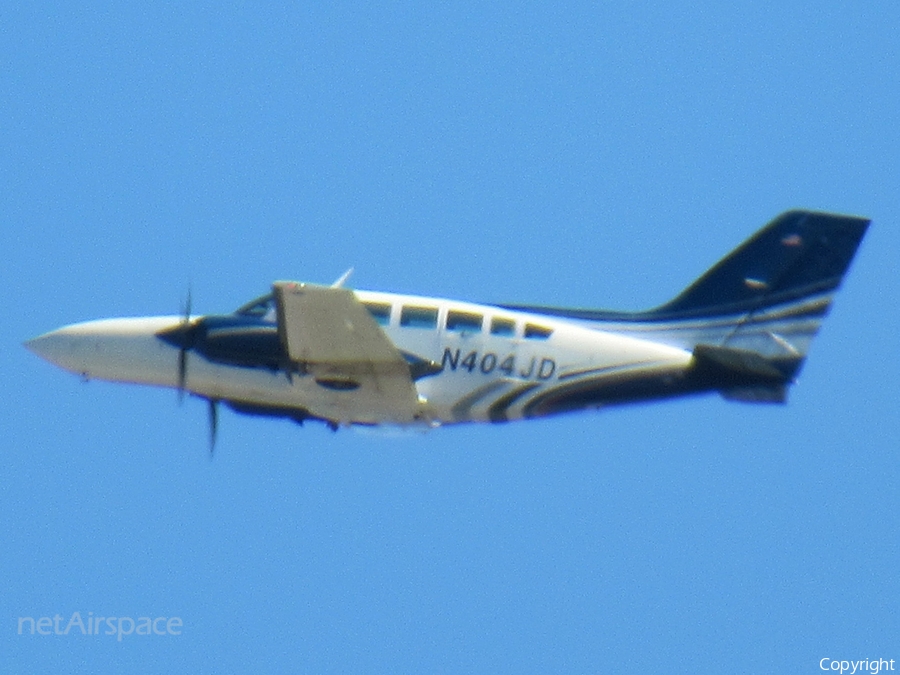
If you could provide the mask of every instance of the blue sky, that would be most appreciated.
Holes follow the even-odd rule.
[[[267,3],[45,4],[5,8],[0,73],[0,283],[4,324],[2,426],[0,668],[6,672],[615,672],[818,673],[820,659],[900,658],[900,492],[896,311],[900,148],[900,6],[893,3],[780,2],[330,4],[326,7]],[[756,407],[708,397],[497,427],[460,427],[424,434],[338,432],[222,414],[216,461],[207,459],[205,404],[168,391],[80,381],[27,353],[21,341],[69,322],[109,316],[178,313],[190,286],[196,312],[228,312],[283,278],[329,283],[353,265],[356,287],[489,301],[638,309],[664,302],[774,215],[794,206],[863,214],[875,220],[786,407]],[[181,636],[17,636],[17,617],[77,613],[85,616],[180,617]]]

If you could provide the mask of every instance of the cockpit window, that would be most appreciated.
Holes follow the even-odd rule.
[[[234,313],[238,315],[262,318],[270,318],[274,321],[275,313],[275,303],[273,294],[269,293],[254,300],[242,306]]]
[[[479,314],[460,311],[450,310],[447,315],[446,328],[449,331],[466,332],[480,332],[482,327],[483,315]]]
[[[404,306],[401,313],[400,321],[400,325],[405,327],[424,328],[436,329],[438,310],[434,307]]]
[[[554,331],[550,328],[528,323],[525,326],[524,337],[528,339],[547,340]]]
[[[391,313],[391,303],[369,302],[365,302],[363,303],[377,323],[380,325],[385,326],[389,325]]]

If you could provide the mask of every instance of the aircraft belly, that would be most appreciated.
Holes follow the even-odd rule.
[[[393,407],[391,400],[372,395],[360,396],[358,391],[349,390],[345,391],[332,389],[319,383],[312,375],[293,374],[289,379],[286,372],[224,366],[206,362],[202,364],[192,364],[187,388],[194,393],[213,400],[227,400],[282,409],[293,408],[307,412],[314,416],[343,423],[382,424],[411,424],[419,422],[398,407]]]
[[[309,375],[294,375],[290,378],[282,371],[224,366],[192,358],[187,386],[190,391],[211,399],[243,401],[283,408],[296,407],[316,416],[345,423],[382,424],[452,424],[470,422],[503,422],[561,412],[566,406],[591,407],[602,405],[604,397],[614,398],[630,386],[666,388],[666,383],[684,372],[691,362],[691,355],[683,350],[643,340],[593,332],[590,342],[533,347],[529,345],[505,352],[495,342],[469,343],[458,351],[445,349],[442,372],[415,382],[422,403],[418,416],[413,417],[392,406],[390,400],[374,396],[354,397],[353,392],[328,390]]]

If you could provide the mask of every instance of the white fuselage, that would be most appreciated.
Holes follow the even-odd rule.
[[[239,413],[286,418],[299,422],[316,418],[334,428],[342,424],[436,425],[478,421],[503,422],[617,404],[715,392],[730,400],[760,403],[783,403],[870,222],[867,218],[795,209],[777,216],[669,302],[646,311],[630,312],[521,305],[493,305],[343,288],[346,275],[331,286],[291,281],[274,281],[271,292],[226,315],[152,317],[95,321],[71,325],[30,340],[25,346],[58,366],[88,378],[166,386],[208,399],[212,432],[215,428],[217,404],[221,401]]]
[[[538,408],[529,412],[529,406],[556,390],[576,389],[586,381],[595,386],[607,380],[675,377],[691,365],[691,352],[680,347],[591,328],[573,321],[490,306],[435,298],[356,290],[355,295],[371,311],[397,349],[443,366],[440,372],[416,380],[422,423],[433,425],[473,421],[506,421],[545,414]],[[97,320],[68,326],[29,341],[29,348],[55,364],[88,378],[171,387],[178,386],[179,349],[158,339],[155,334],[184,320],[180,316]],[[235,401],[262,407],[306,409],[315,416],[341,423],[396,423],[387,413],[368,416],[344,405],[349,394],[324,388],[309,377],[289,376],[277,369],[253,368],[217,363],[190,353],[184,389],[211,400]],[[275,317],[263,317],[274,325]]]

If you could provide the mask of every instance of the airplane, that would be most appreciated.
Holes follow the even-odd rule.
[[[74,323],[30,340],[24,346],[42,358],[83,378],[171,387],[208,401],[211,451],[215,444],[219,403],[246,415],[321,421],[334,430],[353,425],[393,425],[428,428],[468,422],[503,423],[627,403],[714,392],[734,401],[783,404],[870,222],[867,218],[795,209],[778,216],[668,303],[647,311],[629,312],[511,304],[484,304],[402,294],[356,290],[344,286],[349,272],[331,286],[277,280],[269,292],[228,314],[192,315],[189,298],[184,316],[117,318]]]

